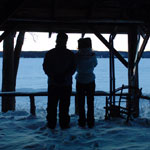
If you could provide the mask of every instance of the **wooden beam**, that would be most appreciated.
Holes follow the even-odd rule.
[[[4,41],[3,48],[3,62],[2,79],[2,90],[3,92],[8,91],[14,91],[14,52],[13,54],[14,46],[14,39],[15,33],[13,32],[11,32]],[[15,110],[15,98],[13,97],[2,97],[2,112],[6,112],[10,110]]]
[[[133,60],[134,64],[137,62],[138,54],[139,45],[140,39],[140,35],[141,34],[137,33],[137,41],[136,50],[137,48],[134,58],[134,62]]]
[[[121,18],[125,18],[126,19],[131,17],[129,16],[133,15],[131,13],[133,9],[135,4],[139,2],[136,2],[139,0],[132,0],[128,1],[124,0],[119,0],[118,2],[120,6],[120,16]]]
[[[9,97],[14,96],[48,96],[48,92],[44,91],[46,92],[40,92],[42,91],[36,92],[17,92],[13,91],[15,92],[11,91],[13,92],[0,92],[0,96],[11,96]],[[107,92],[103,91],[95,91],[94,96],[110,96],[111,94]],[[73,91],[71,94],[71,96],[76,96],[76,92]],[[129,94],[127,93],[123,93],[124,96],[127,96]],[[119,96],[120,96],[120,93],[117,93],[114,95]],[[118,92],[120,89],[121,88],[118,88]]]
[[[111,49],[113,49],[114,55],[123,63],[126,68],[128,68],[128,63],[119,53],[118,51],[117,53],[117,50],[111,46],[109,42],[99,33],[98,32],[95,28],[91,27],[91,31],[92,29],[94,33],[98,38],[99,39],[100,39],[105,46],[110,50]]]
[[[30,112],[34,117],[36,114],[36,108],[35,103],[35,99],[33,95],[31,95],[30,98]]]
[[[102,5],[105,0],[93,0],[95,1],[91,0],[90,0],[88,9],[87,10],[85,19],[86,18],[90,18],[91,17],[94,10],[97,5],[97,1],[99,4],[100,5]]]
[[[20,8],[25,0],[13,0],[13,4],[12,2],[11,4],[9,0],[8,3],[5,4],[5,7],[4,12],[1,16],[0,22],[0,26],[2,26],[4,23],[5,25],[5,23],[9,17],[11,17],[18,9],[19,8]]]
[[[49,9],[49,18],[51,19],[55,17],[55,6],[56,8],[55,4],[57,3],[57,0],[50,0],[48,1]]]
[[[130,82],[132,82],[133,75],[134,76],[135,76],[134,65],[135,65],[135,61],[137,61],[138,49],[139,42],[139,38],[138,34],[139,35],[137,30],[137,26],[132,26],[129,28],[128,39],[128,58],[129,66],[128,64],[129,69],[128,67],[129,70],[129,85],[132,85],[132,83],[131,84]],[[130,79],[131,78],[131,80]]]
[[[139,62],[141,58],[146,46],[150,36],[150,34],[146,34],[145,38],[144,39],[140,49],[138,53],[136,64],[136,66]]]
[[[114,56],[114,52],[112,48],[111,50],[110,48],[109,62],[110,72],[110,93],[114,93],[115,89],[115,69]],[[113,41],[116,35],[115,30],[110,34],[109,41],[109,43],[111,46],[113,48]],[[115,105],[115,95],[112,95],[112,97],[110,97],[110,103],[114,105]],[[113,98],[113,102],[112,100]]]
[[[59,23],[64,24],[86,24],[86,25],[91,23],[92,24],[104,24],[108,25],[113,24],[122,24],[120,25],[124,24],[128,25],[135,24],[141,24],[145,23],[143,21],[135,20],[125,20],[115,19],[117,20],[111,19],[83,19],[82,17],[78,17],[78,19],[73,17],[71,17],[66,20],[66,18],[65,17],[61,17],[61,20],[45,19],[41,19],[29,18],[31,19],[27,18],[9,18],[9,21],[20,22],[35,23],[48,23],[61,24]]]
[[[142,26],[139,26],[138,30],[139,28],[139,32],[143,39],[145,38],[146,34],[143,29]]]
[[[16,45],[14,51],[14,85],[16,90],[16,82],[18,69],[20,57],[21,50],[23,45],[24,41],[25,32],[24,31],[20,31],[18,37],[17,38]]]
[[[9,35],[11,31],[7,30],[8,31],[4,31],[1,35],[0,38],[0,42],[1,42]]]
[[[137,26],[133,25],[134,26],[130,26],[128,34],[128,63],[129,61],[128,70],[128,82],[129,86],[134,86],[138,88],[139,86],[138,70],[138,66],[137,64],[134,68],[135,62],[136,60],[137,62],[137,57],[136,59],[138,52],[139,38],[139,34],[137,28]],[[134,117],[138,117],[139,115],[139,97],[137,97],[137,94],[135,90],[133,89],[129,89],[130,96],[131,95],[132,95],[130,100],[128,101],[127,106],[133,109],[134,113]]]
[[[10,29],[5,30],[0,36],[0,42],[2,42],[14,29],[15,25],[12,25],[8,28]]]

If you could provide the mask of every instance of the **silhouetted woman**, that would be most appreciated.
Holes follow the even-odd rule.
[[[78,49],[79,49],[76,55],[77,70],[76,79],[76,88],[78,101],[79,111],[79,118],[78,123],[80,127],[85,127],[87,121],[87,123],[88,127],[91,128],[94,126],[95,119],[94,118],[94,102],[95,84],[95,75],[93,71],[97,64],[97,60],[95,54],[92,50],[92,46],[91,39],[89,38],[82,38],[78,40]],[[85,107],[85,97],[87,94],[87,116],[86,118]]]

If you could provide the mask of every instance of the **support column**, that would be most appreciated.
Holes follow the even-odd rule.
[[[136,60],[137,62],[138,48],[140,36],[138,33],[137,28],[137,26],[133,25],[131,26],[130,26],[128,34],[128,65],[129,63],[128,70],[128,84],[129,86],[133,86],[139,88],[138,69],[138,63],[135,67]],[[131,109],[134,111],[134,117],[138,117],[139,115],[139,99],[140,98],[136,97],[136,91],[134,89],[130,89],[129,92],[130,95],[132,95],[129,103],[127,104],[131,106],[127,106],[132,108]]]
[[[11,32],[4,41],[3,50],[3,62],[2,79],[2,92],[10,91],[14,91],[15,90],[14,87],[14,54],[13,49],[14,51],[14,37],[15,33],[13,32]],[[7,112],[9,110],[15,110],[15,97],[11,96],[12,97],[8,97],[4,96],[6,97],[2,97],[2,112]]]
[[[16,91],[16,85],[17,75],[19,64],[20,56],[22,48],[24,41],[25,32],[24,31],[20,31],[18,36],[17,39],[16,45],[14,51],[14,88]]]
[[[22,47],[24,41],[24,37],[25,33],[24,31],[20,32],[19,33],[16,44],[15,49],[14,48],[14,38],[15,34],[16,33],[12,32],[9,33],[7,38],[5,38],[3,48],[4,48],[3,53],[3,62],[2,85],[2,91],[5,92],[11,91],[15,91],[16,85],[17,72],[19,64],[19,60]],[[15,110],[15,97],[8,97],[4,96],[6,97],[2,97],[2,110],[3,112],[7,112],[9,110]]]
[[[115,89],[115,69],[114,54],[113,45],[113,41],[116,35],[117,34],[111,34],[109,38],[109,42],[112,48],[110,48],[109,56],[110,54],[109,58],[110,60],[109,59],[110,63],[110,94],[114,93]],[[110,103],[114,105],[115,105],[115,95],[113,95],[115,94],[111,95],[110,99]]]

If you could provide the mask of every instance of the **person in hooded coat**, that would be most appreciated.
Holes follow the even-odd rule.
[[[87,122],[88,127],[91,128],[93,127],[95,122],[94,115],[94,102],[95,84],[95,79],[94,68],[96,67],[97,63],[97,59],[95,54],[92,50],[92,46],[91,39],[89,38],[82,38],[78,40],[78,51],[76,54],[76,61],[77,73],[75,79],[76,77],[76,87],[78,103],[79,111],[79,118],[78,123],[80,127],[85,127],[85,126]],[[85,107],[85,97],[87,94],[87,116],[86,118]]]
[[[45,56],[43,64],[43,68],[45,73],[48,77],[48,97],[47,116],[47,124],[48,128],[54,129],[56,127],[57,119],[57,107],[59,101],[59,123],[61,128],[64,129],[69,128],[70,118],[69,114],[70,98],[72,91],[72,76],[75,72],[76,70],[75,57],[74,53],[67,49],[66,45],[68,38],[67,34],[63,33],[58,33],[56,41],[56,46],[55,48],[48,51]]]

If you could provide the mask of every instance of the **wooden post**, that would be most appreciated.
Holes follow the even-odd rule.
[[[78,115],[79,114],[78,101],[78,97],[76,93],[75,98],[75,114]]]
[[[20,32],[17,39],[15,50],[14,49],[14,40],[15,32],[10,32],[10,33],[6,39],[4,41],[3,61],[3,69],[2,86],[2,90],[3,92],[10,91],[15,91],[16,83],[17,72],[19,63],[20,54],[24,39],[24,36],[25,32]],[[15,110],[15,98],[14,96],[12,97],[2,97],[2,110],[3,112],[7,112],[9,110]]]
[[[2,79],[2,90],[3,92],[10,91],[14,91],[14,52],[13,54],[14,46],[14,37],[15,33],[13,32],[11,32],[6,38],[4,41],[3,50],[3,62]],[[2,100],[2,112],[7,112],[9,110],[15,110],[15,98],[14,96],[8,97],[4,97],[3,95]]]
[[[130,25],[128,36],[128,64],[129,62],[128,69],[128,82],[129,86],[133,86],[139,88],[138,73],[138,64],[135,66],[134,67],[138,53],[138,49],[139,39],[140,37],[137,31],[137,26],[133,25],[131,27]],[[139,98],[136,97],[136,91],[134,89],[130,89],[129,92],[130,95],[132,95],[130,101],[131,101],[130,105],[131,103],[131,109],[133,109],[134,113],[134,117],[138,117],[139,115]]]
[[[36,115],[36,111],[35,100],[33,95],[30,95],[30,112],[34,117]]]
[[[25,33],[26,32],[23,31],[19,32],[19,33],[16,44],[14,52],[14,85],[15,87],[14,88],[16,89],[16,83],[18,68],[19,64],[20,56],[21,51],[24,40],[24,37]]]
[[[115,95],[111,93],[114,93],[115,89],[115,69],[114,56],[113,43],[114,37],[115,39],[116,34],[111,34],[109,38],[109,42],[112,48],[111,47],[109,51],[110,57],[109,55],[110,66],[109,64],[110,68],[110,93],[112,96],[110,98],[110,102],[111,104],[115,105]]]

